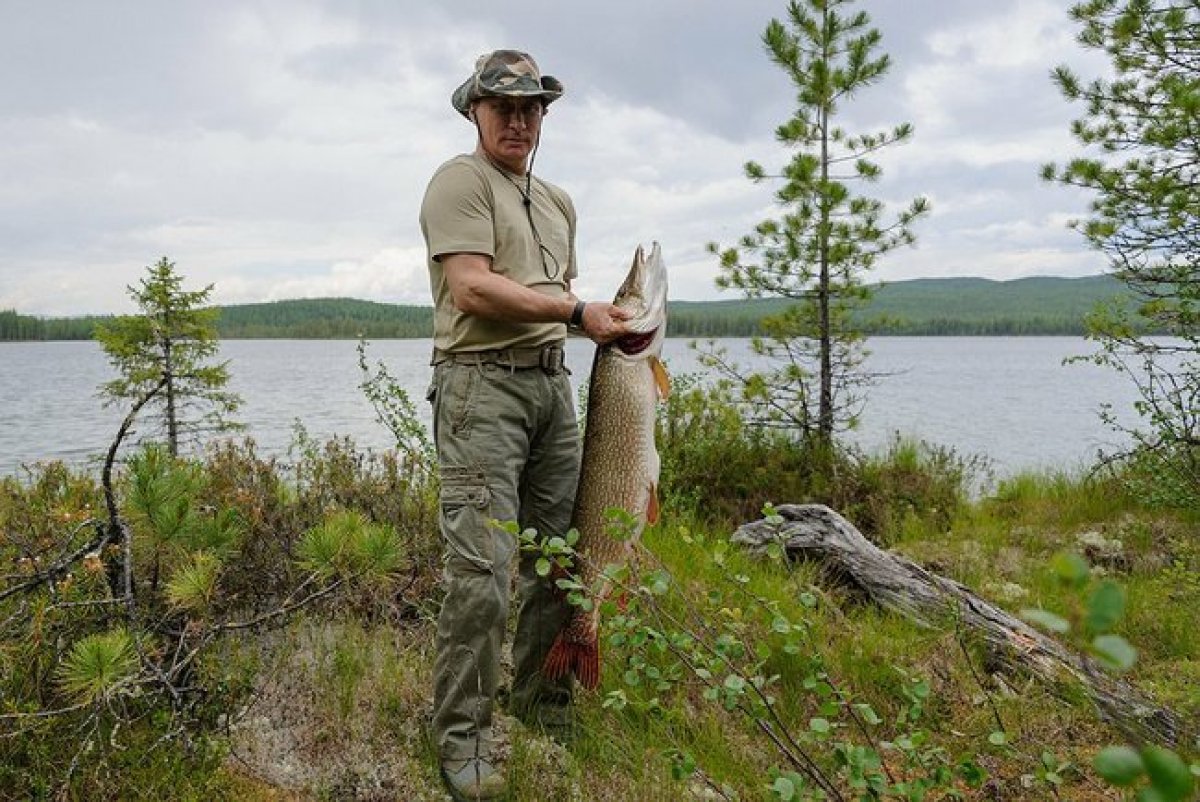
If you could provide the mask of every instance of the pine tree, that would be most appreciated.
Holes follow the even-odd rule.
[[[1149,429],[1131,431],[1140,456],[1150,459],[1158,487],[1172,476],[1191,503],[1200,502],[1200,5],[1194,0],[1090,0],[1075,5],[1070,12],[1081,27],[1079,41],[1086,47],[1106,53],[1112,74],[1085,83],[1065,65],[1057,68],[1052,76],[1067,100],[1084,104],[1084,116],[1073,123],[1072,134],[1089,152],[1087,156],[1042,168],[1045,179],[1094,190],[1090,219],[1075,224],[1091,244],[1106,255],[1113,275],[1127,286],[1137,301],[1132,311],[1116,306],[1101,307],[1089,320],[1089,336],[1102,347],[1094,360],[1123,372],[1138,388],[1136,408]],[[1149,321],[1150,329],[1170,336],[1149,338],[1136,314]]]
[[[183,278],[176,272],[174,264],[164,257],[149,268],[137,287],[127,287],[141,314],[124,316],[97,325],[95,336],[121,377],[102,385],[102,394],[112,402],[154,395],[149,405],[157,409],[171,456],[177,456],[183,439],[199,432],[238,428],[228,417],[241,405],[240,397],[225,390],[228,379],[227,362],[213,364],[209,361],[218,351],[216,323],[218,309],[204,307],[212,290],[212,284],[200,291],[183,290]]]
[[[797,152],[779,174],[770,174],[754,161],[745,166],[747,177],[756,182],[775,179],[783,183],[774,195],[783,217],[762,222],[736,246],[722,250],[715,242],[708,249],[720,257],[719,286],[741,289],[748,297],[780,296],[795,302],[785,311],[761,322],[765,336],[754,340],[753,349],[773,366],[764,374],[741,375],[717,356],[709,355],[708,364],[738,377],[760,424],[787,427],[826,452],[837,430],[851,426],[869,377],[861,371],[863,334],[851,315],[869,299],[870,289],[862,279],[881,254],[914,241],[909,225],[929,208],[924,198],[916,199],[890,223],[882,223],[883,203],[852,191],[851,183],[874,182],[882,170],[867,156],[910,137],[913,129],[906,123],[880,133],[851,135],[837,123],[843,104],[860,90],[878,82],[891,66],[888,55],[873,56],[882,39],[865,12],[848,11],[854,0],[794,0],[788,4],[787,23],[772,19],[762,40],[772,61],[787,73],[795,87],[798,105],[792,117],[776,129],[777,140]]]

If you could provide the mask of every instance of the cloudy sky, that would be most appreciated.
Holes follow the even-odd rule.
[[[44,316],[132,311],[124,289],[162,255],[174,260],[191,287],[214,283],[214,301],[227,304],[304,297],[347,296],[397,303],[430,302],[417,211],[427,178],[444,159],[473,147],[474,130],[449,107],[449,96],[481,52],[502,46],[527,49],[568,88],[547,118],[535,171],[571,192],[580,214],[578,293],[586,299],[612,296],[637,242],[662,242],[676,299],[718,299],[715,261],[703,248],[709,240],[729,244],[772,212],[772,187],[746,181],[741,165],[750,158],[775,168],[787,161],[772,132],[792,111],[792,87],[765,55],[759,37],[768,20],[787,13],[784,0],[611,0],[607,2],[442,0],[209,0],[205,2],[0,0],[0,308]],[[1086,211],[1087,196],[1040,181],[1037,167],[1076,152],[1067,127],[1077,111],[1062,100],[1047,76],[1061,62],[1093,75],[1103,64],[1077,47],[1064,0],[863,0],[894,62],[888,77],[844,106],[842,122],[851,132],[869,132],[909,120],[916,136],[880,158],[885,175],[870,193],[896,207],[925,194],[935,210],[918,225],[918,247],[889,255],[876,267],[876,278],[1070,276],[1099,273],[1104,265],[1066,224]]]

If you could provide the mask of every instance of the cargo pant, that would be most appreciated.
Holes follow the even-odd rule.
[[[493,742],[492,715],[500,677],[500,658],[508,615],[512,559],[518,548],[515,539],[489,521],[517,521],[522,530],[531,526],[543,535],[561,535],[568,529],[579,471],[580,447],[570,384],[564,368],[516,368],[493,363],[467,364],[446,361],[436,365],[429,395],[433,408],[434,434],[441,474],[440,523],[445,545],[445,597],[438,621],[434,673],[433,736],[441,758],[449,761],[490,754]],[[544,706],[565,708],[571,701],[570,676],[551,682],[542,679],[541,665],[554,639],[571,614],[571,608],[547,579],[536,576],[533,555],[519,558],[519,594],[521,600],[513,646],[514,678],[509,704],[519,711]]]

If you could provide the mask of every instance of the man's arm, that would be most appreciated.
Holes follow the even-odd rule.
[[[573,295],[552,298],[491,271],[491,257],[474,253],[452,253],[440,258],[454,304],[463,313],[484,318],[524,322],[566,322],[570,319],[577,300]],[[627,332],[624,322],[631,314],[609,303],[588,302],[585,308],[582,329],[587,336],[599,343],[607,342]]]

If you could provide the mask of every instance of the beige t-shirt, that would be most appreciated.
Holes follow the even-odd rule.
[[[520,323],[486,319],[465,314],[455,308],[439,257],[454,253],[476,253],[492,257],[491,270],[541,293],[557,297],[566,296],[570,280],[577,275],[575,248],[576,215],[572,202],[564,191],[534,176],[530,191],[532,226],[523,201],[524,178],[507,173],[475,154],[461,154],[442,165],[431,179],[421,207],[420,222],[427,246],[431,289],[435,304],[434,346],[447,352],[465,352],[516,347],[534,347],[565,338],[564,323]],[[533,230],[534,226],[547,253],[543,253]]]

